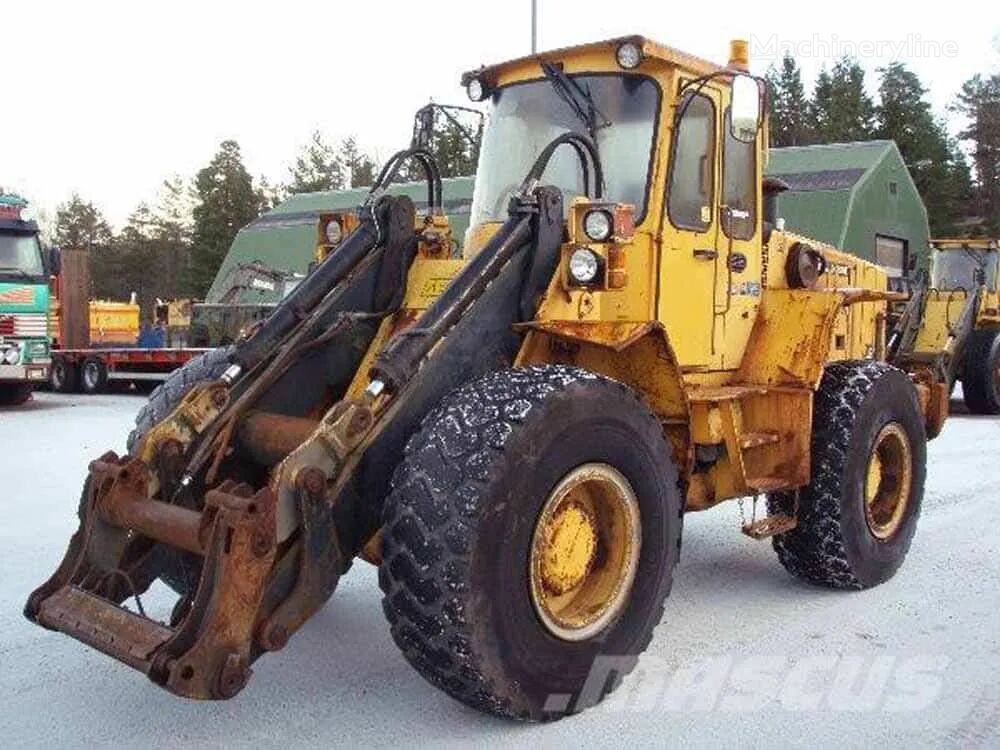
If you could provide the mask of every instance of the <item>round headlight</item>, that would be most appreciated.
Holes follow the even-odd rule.
[[[34,207],[27,205],[20,209],[20,220],[26,222],[35,221],[37,218],[37,213]]]
[[[583,284],[591,283],[596,279],[600,265],[597,255],[592,251],[586,248],[579,248],[571,254],[569,262],[569,272],[572,278],[577,282]]]
[[[595,242],[603,242],[609,239],[612,232],[612,219],[608,212],[601,210],[593,210],[586,213],[584,217],[584,231],[588,238]]]
[[[342,228],[339,222],[335,220],[331,220],[326,224],[325,232],[327,243],[331,245],[336,245],[342,240],[343,234]]]
[[[805,243],[797,242],[790,248],[786,263],[786,274],[789,285],[793,288],[812,288],[818,281],[820,276],[826,272],[827,264],[825,257],[811,246]]]
[[[472,102],[481,102],[486,96],[486,89],[481,80],[477,78],[472,78],[466,86],[467,94]]]
[[[618,47],[616,51],[616,58],[619,65],[625,69],[633,69],[639,66],[643,58],[642,51],[638,44],[634,42],[625,42]]]
[[[14,365],[18,363],[20,359],[20,350],[16,347],[11,347],[4,352],[3,361],[9,365]]]

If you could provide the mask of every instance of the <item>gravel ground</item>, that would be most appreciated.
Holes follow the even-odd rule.
[[[407,666],[390,641],[380,608],[375,569],[357,564],[329,603],[279,654],[259,660],[249,687],[232,702],[199,704],[172,697],[132,671],[70,639],[27,624],[20,611],[28,592],[52,572],[73,529],[80,484],[87,462],[110,447],[120,451],[141,400],[134,396],[77,397],[41,394],[25,407],[0,412],[0,474],[5,486],[0,501],[0,740],[5,747],[111,745],[155,747],[456,745],[482,742],[494,745],[765,746],[792,743],[854,747],[921,745],[1000,746],[1000,629],[995,618],[1000,607],[1000,474],[997,470],[1000,420],[956,414],[931,448],[924,511],[909,558],[896,578],[876,589],[857,593],[830,592],[796,583],[779,566],[768,543],[753,542],[738,533],[739,513],[735,503],[687,517],[683,556],[664,620],[639,667],[610,701],[579,716],[551,725],[516,725],[475,714],[428,686]],[[163,592],[152,592],[150,604],[161,611],[168,603]]]

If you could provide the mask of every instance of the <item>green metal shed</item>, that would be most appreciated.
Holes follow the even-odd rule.
[[[893,141],[874,141],[771,149],[767,173],[788,183],[791,189],[780,196],[777,209],[789,229],[893,268],[894,274],[905,268],[907,258],[913,254],[922,259],[928,252],[929,240],[926,210],[898,150]],[[227,277],[236,264],[259,261],[273,268],[303,274],[313,258],[319,212],[357,208],[365,198],[367,189],[296,194],[239,231],[206,298],[215,303],[226,291]],[[455,236],[461,242],[468,225],[475,177],[458,177],[443,180],[444,207],[452,222]],[[391,192],[409,194],[419,210],[427,207],[424,182],[395,185]],[[278,301],[265,291],[247,290],[239,301],[245,303],[271,303]]]
[[[238,264],[258,261],[272,268],[293,273],[305,273],[314,257],[317,235],[317,221],[320,213],[359,207],[369,192],[367,188],[337,191],[305,193],[292,196],[239,231],[230,248],[206,296],[207,302],[216,302],[227,292],[229,272]],[[451,219],[454,236],[461,242],[469,222],[474,177],[446,178],[442,181],[444,209]],[[418,210],[426,209],[426,182],[393,184],[390,193],[405,194],[412,198]],[[240,297],[240,303],[272,303],[278,301],[265,290],[246,290]]]
[[[888,140],[871,141],[771,149],[767,173],[786,182],[790,188],[778,198],[778,215],[784,218],[789,229],[885,265],[891,276],[902,276],[909,258],[926,259],[929,249],[929,231],[925,207],[895,142]]]

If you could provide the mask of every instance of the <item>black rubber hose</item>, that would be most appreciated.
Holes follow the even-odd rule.
[[[387,160],[375,181],[369,193],[369,201],[376,191],[386,189],[396,178],[403,164],[409,159],[413,159],[420,163],[423,169],[428,186],[428,208],[434,211],[441,211],[443,207],[443,188],[440,170],[434,157],[430,152],[423,148],[416,147],[399,151]]]
[[[522,183],[522,192],[531,188],[532,184],[540,180],[553,154],[558,147],[564,144],[571,144],[580,159],[585,180],[584,186],[587,196],[599,199],[603,197],[604,174],[597,147],[593,140],[587,136],[573,132],[568,132],[562,134],[551,141],[541,152]],[[594,169],[594,188],[591,193],[590,187],[587,183],[588,171],[584,151],[589,157]]]

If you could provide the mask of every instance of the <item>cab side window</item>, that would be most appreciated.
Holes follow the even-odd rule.
[[[668,215],[675,227],[700,231],[706,231],[712,222],[712,208],[714,201],[714,170],[716,131],[715,107],[711,99],[703,95],[691,93],[686,95],[678,105],[683,113],[675,134],[671,170],[669,180]]]
[[[754,236],[756,224],[756,142],[745,143],[735,138],[731,134],[730,121],[731,111],[726,109],[724,130],[725,134],[722,181],[722,203],[728,210],[722,221],[723,230],[733,239],[748,240]]]

